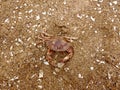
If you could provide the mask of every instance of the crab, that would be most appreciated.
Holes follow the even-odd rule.
[[[70,39],[71,41],[72,39],[68,37],[63,36],[65,37],[59,36],[53,36],[45,32],[43,32],[41,33],[39,38],[43,41],[44,41],[47,47],[46,59],[49,63],[50,64],[55,67],[57,67],[57,65],[55,61],[54,61],[52,57],[54,51],[55,52],[63,52],[61,53],[67,52],[67,55],[58,62],[64,64],[68,61],[73,57],[74,51],[73,47],[70,43]]]

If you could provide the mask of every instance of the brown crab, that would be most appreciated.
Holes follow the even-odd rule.
[[[73,55],[74,51],[72,46],[68,41],[71,39],[67,37],[62,37],[58,36],[54,37],[53,36],[46,33],[47,32],[42,32],[41,35],[40,39],[44,41],[48,49],[46,55],[46,60],[48,60],[48,61],[51,65],[56,67],[57,65],[55,61],[54,63],[52,56],[53,52],[67,52],[67,54],[64,58],[60,60],[60,63],[66,64],[64,63],[70,60],[68,59],[71,59]]]

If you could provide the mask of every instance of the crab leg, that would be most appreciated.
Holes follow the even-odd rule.
[[[67,50],[68,54],[68,55],[63,58],[62,61],[63,63],[67,62],[70,58],[72,58],[74,51],[73,53],[73,48],[71,47]]]
[[[53,61],[52,60],[52,56],[51,58],[52,52],[49,48],[47,52],[46,58],[48,61],[49,62]]]
[[[43,31],[42,33],[41,31],[41,37],[46,40],[51,38],[53,36],[49,34],[48,33]]]
[[[77,40],[79,38],[77,37],[70,37],[64,36],[66,37],[63,37],[66,41],[71,42],[73,42],[73,40]]]

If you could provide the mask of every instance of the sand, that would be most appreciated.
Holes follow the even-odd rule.
[[[0,90],[119,90],[120,88],[120,0],[0,0]],[[40,43],[39,34],[44,31],[56,37],[60,35],[62,37],[64,36],[74,38],[78,38],[70,41],[71,44],[74,50],[74,54],[72,58],[62,67],[60,69],[52,67],[48,62],[45,57],[48,49],[45,45],[44,42]],[[39,43],[39,48],[35,46]]]

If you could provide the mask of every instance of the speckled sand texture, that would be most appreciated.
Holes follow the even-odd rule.
[[[120,0],[0,0],[0,90],[120,90]],[[77,36],[76,40],[70,41],[74,49],[74,54],[71,60],[65,64],[62,68],[58,69],[59,68],[54,68],[49,64],[45,58],[47,49],[43,42],[37,48],[36,45],[39,41],[38,37],[43,30],[50,34],[54,36],[60,35],[63,36],[67,36],[72,38]]]

